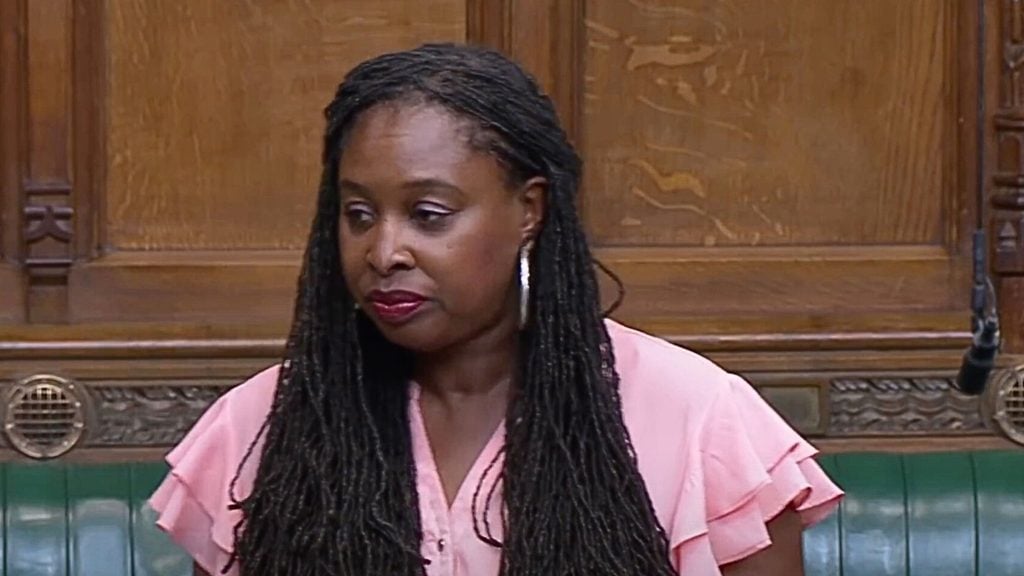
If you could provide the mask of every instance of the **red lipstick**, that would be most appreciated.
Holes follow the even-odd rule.
[[[373,290],[368,296],[370,306],[375,316],[382,321],[391,324],[400,324],[409,320],[427,301],[426,297],[416,293],[402,290],[393,290],[389,291]]]

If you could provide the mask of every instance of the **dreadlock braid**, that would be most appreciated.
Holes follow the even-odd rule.
[[[273,576],[411,576],[425,573],[407,406],[412,354],[387,341],[358,310],[342,276],[339,246],[338,168],[347,133],[361,112],[388,101],[437,104],[472,123],[471,144],[496,156],[515,182],[542,175],[548,183],[544,224],[536,240],[530,324],[522,334],[519,384],[506,412],[506,438],[499,475],[504,495],[504,542],[496,541],[485,524],[477,536],[502,549],[503,576],[603,575],[626,576],[670,576],[667,538],[654,513],[623,420],[611,344],[603,322],[592,258],[574,206],[582,167],[558,120],[551,102],[521,68],[493,51],[457,45],[427,45],[415,50],[381,56],[358,65],[346,77],[325,112],[327,123],[318,204],[300,276],[293,325],[271,411],[261,433],[263,444],[252,493],[234,504],[242,510],[232,558],[246,575]],[[490,504],[494,489],[480,499],[482,482],[473,498]]]

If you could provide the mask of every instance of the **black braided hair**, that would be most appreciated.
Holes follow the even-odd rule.
[[[271,412],[260,434],[264,441],[252,494],[234,505],[242,509],[232,559],[246,576],[384,576],[425,574],[425,561],[420,554],[421,533],[407,407],[412,354],[388,342],[356,308],[343,278],[340,258],[338,170],[347,132],[361,113],[381,103],[422,103],[442,106],[472,125],[471,144],[495,155],[515,182],[541,175],[548,183],[545,216],[532,256],[531,318],[522,333],[518,384],[507,409],[505,446],[491,466],[504,489],[503,542],[496,541],[488,524],[474,521],[479,538],[502,549],[501,575],[510,576],[652,576],[672,574],[666,534],[656,519],[623,420],[613,355],[603,318],[592,259],[575,206],[582,164],[560,125],[552,103],[521,68],[493,50],[440,43],[378,57],[358,65],[346,77],[325,112],[327,121],[319,199],[300,279],[293,324]],[[494,491],[482,494],[479,485],[472,502],[490,506]]]

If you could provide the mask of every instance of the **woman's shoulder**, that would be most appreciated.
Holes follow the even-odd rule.
[[[268,414],[272,404],[281,368],[280,363],[266,368],[233,387],[218,398],[211,410],[217,407],[232,414],[237,413],[245,414],[247,420],[256,420],[252,416]]]
[[[608,319],[606,323],[615,356],[615,364],[620,380],[620,390],[625,411],[635,410],[648,413],[652,410],[656,413],[668,410],[675,416],[671,420],[677,422],[681,411],[693,416],[704,411],[713,403],[716,396],[729,390],[731,374],[710,360],[697,353],[657,337]]]
[[[702,356],[645,333],[609,321],[608,325],[619,373],[623,415],[652,503],[669,537],[675,562],[703,574],[719,574],[717,566],[746,557],[770,544],[766,524],[785,507],[794,506],[806,525],[821,519],[833,509],[842,493],[812,460],[817,450],[803,439],[764,401],[755,389],[740,376],[732,374]]]
[[[157,523],[208,572],[213,574],[228,562],[233,544],[233,529],[242,517],[233,503],[246,497],[251,491],[259,459],[246,460],[248,454],[260,454],[258,437],[273,403],[280,367],[272,366],[247,379],[224,394],[206,410],[188,433],[166,457],[170,472],[148,501],[158,515]]]
[[[219,453],[222,460],[236,467],[259,434],[272,406],[280,370],[279,364],[264,369],[221,395],[204,413],[193,426],[186,437],[168,454],[167,459],[172,466],[200,452],[209,456],[214,452]]]

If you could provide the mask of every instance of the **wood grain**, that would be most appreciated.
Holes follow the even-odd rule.
[[[512,0],[466,0],[466,7],[467,29],[466,28],[467,42],[485,46],[507,53],[510,42],[509,37],[512,26],[511,14],[512,8]]]
[[[983,119],[985,130],[985,169],[981,185],[989,206],[990,216],[988,221],[993,273],[998,296],[1005,361],[1024,362],[1024,5],[1015,0],[990,0],[987,4],[986,60],[984,74],[986,86],[986,115]]]
[[[18,264],[21,254],[21,189],[25,151],[24,123],[25,87],[23,72],[24,44],[20,31],[24,21],[25,7],[24,0],[0,2],[0,325],[21,322],[25,315],[25,287]]]
[[[1016,357],[1019,361],[1024,361],[1024,302],[1024,276],[1014,276],[999,279],[1001,305],[1000,312],[1004,346],[1004,355]]]
[[[507,53],[534,75],[540,85],[550,96],[559,115],[563,127],[571,139],[578,140],[580,131],[579,82],[581,78],[584,35],[582,23],[585,4],[584,0],[530,0],[510,3],[511,29],[509,33]]]
[[[357,62],[382,52],[412,47],[426,41],[465,40],[465,5],[461,0],[357,0],[341,3],[331,0],[288,1],[265,3],[210,2],[195,0],[167,3],[127,0],[108,3],[109,84],[106,210],[103,223],[106,250],[293,249],[303,245],[318,180],[323,109],[346,71]]]
[[[799,2],[795,0],[720,2],[649,0],[324,0],[257,2],[45,0],[31,7],[33,15],[54,8],[60,19],[23,28],[32,0],[0,2],[0,384],[40,372],[56,372],[78,380],[142,388],[172,381],[238,382],[280,358],[317,179],[322,109],[346,69],[363,58],[427,41],[468,39],[501,48],[532,71],[551,96],[587,163],[581,206],[599,257],[624,278],[628,295],[616,318],[701,352],[802,412],[810,433],[827,431],[829,384],[839,378],[947,377],[955,372],[967,340],[968,233],[973,222],[974,15],[969,0]],[[67,281],[65,324],[22,325],[21,185],[29,179],[30,132],[39,175],[72,165],[75,262]],[[950,439],[822,441],[827,448],[931,449],[951,446]],[[159,458],[163,449],[85,449],[69,457],[93,461]],[[53,119],[63,98],[62,121],[29,126],[28,95],[32,81],[43,98],[31,109]],[[971,437],[956,446],[1006,446],[989,437]],[[1016,281],[1000,284],[1004,300],[1024,294]],[[990,77],[1001,72],[998,42],[990,50]],[[60,54],[27,55],[30,46],[60,47]],[[1012,303],[1005,324],[1021,317]],[[41,94],[53,82],[64,88]]]
[[[952,86],[956,72],[956,10],[946,1],[901,2],[852,0],[809,2],[781,0],[709,7],[708,3],[592,0],[587,3],[584,103],[588,203],[600,207],[587,215],[596,242],[601,245],[709,246],[943,244],[950,221],[945,199],[958,192],[947,168],[955,153],[957,110]]]
[[[29,147],[27,178],[36,183],[69,183],[71,127],[70,112],[71,26],[71,0],[33,0],[26,3],[27,12],[25,37],[27,42],[28,137]]]
[[[725,325],[737,317],[756,315],[765,319],[766,330],[782,315],[805,315],[901,313],[907,316],[942,310],[957,312],[966,318],[968,273],[965,262],[936,257],[925,250],[914,256],[902,251],[903,256],[891,258],[893,252],[880,249],[862,249],[851,256],[839,255],[805,259],[798,250],[787,256],[759,258],[713,258],[719,252],[713,251],[703,257],[691,257],[689,252],[676,255],[643,249],[598,251],[598,257],[625,281],[626,295],[620,314],[638,321],[660,318],[719,317]],[[608,299],[615,292],[606,280],[601,289]],[[840,323],[827,321],[821,329],[831,329]],[[965,323],[961,322],[946,329],[960,329]]]
[[[259,250],[184,251],[126,252],[104,257],[74,269],[69,282],[69,309],[73,323],[177,323],[200,325],[214,323],[237,326],[275,326],[280,334],[285,334],[290,321],[299,270],[300,252]]]

